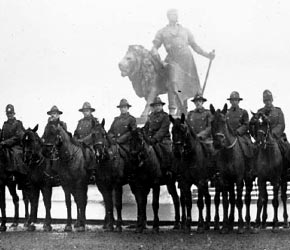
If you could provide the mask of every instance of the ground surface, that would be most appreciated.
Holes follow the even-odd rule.
[[[8,232],[0,234],[0,250],[10,250],[27,249],[32,250],[45,249],[103,249],[110,250],[117,249],[136,250],[141,249],[147,250],[175,249],[179,250],[188,249],[223,249],[221,250],[234,249],[290,249],[290,229],[280,229],[278,233],[272,233],[270,228],[263,230],[258,234],[251,234],[249,231],[242,235],[238,235],[234,232],[227,235],[222,235],[218,232],[212,230],[201,235],[194,232],[189,234],[181,231],[174,231],[167,227],[162,227],[159,234],[154,234],[150,228],[146,230],[143,234],[138,234],[134,233],[134,229],[124,229],[122,233],[112,232],[104,232],[100,226],[88,226],[86,233],[76,233],[78,232],[66,233],[63,232],[64,225],[54,225],[53,231],[48,233],[43,231],[40,224],[37,224],[37,228],[36,232],[26,232],[21,224],[17,230],[8,229]]]

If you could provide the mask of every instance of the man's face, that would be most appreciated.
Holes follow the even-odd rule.
[[[91,116],[91,112],[92,113],[90,109],[87,109],[83,111],[84,118],[85,117],[87,117]]]
[[[59,119],[60,115],[58,114],[60,113],[55,112],[51,113],[51,120],[55,120]]]
[[[169,13],[168,11],[167,17],[170,23],[171,22],[176,23],[178,20],[178,15],[177,11],[170,11]]]
[[[265,105],[265,107],[271,107],[273,102],[273,100],[269,98],[265,99],[263,101]]]
[[[159,112],[163,110],[163,105],[161,104],[155,104],[153,107],[153,111],[155,112]]]
[[[13,119],[15,115],[15,114],[11,112],[7,112],[6,115],[8,119]]]
[[[201,100],[198,100],[194,101],[194,103],[197,109],[199,109],[203,107],[203,101]]]
[[[239,105],[240,100],[238,99],[231,99],[230,102],[232,106],[232,107],[236,108],[240,106]]]
[[[129,108],[128,106],[123,106],[119,108],[121,109],[120,110],[121,114],[126,114],[128,112]]]

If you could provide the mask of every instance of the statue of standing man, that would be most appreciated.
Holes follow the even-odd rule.
[[[215,56],[214,52],[207,53],[197,45],[191,32],[187,29],[181,26],[178,22],[178,13],[176,9],[170,9],[167,13],[167,17],[169,21],[168,25],[158,31],[153,41],[152,54],[159,57],[158,50],[161,46],[163,44],[166,50],[167,54],[165,61],[165,65],[168,70],[169,76],[167,84],[168,90],[169,112],[172,116],[176,114],[176,109],[177,107],[179,112],[187,113],[187,99],[191,98],[202,91],[194,59],[189,46],[197,53],[212,60],[213,60]]]

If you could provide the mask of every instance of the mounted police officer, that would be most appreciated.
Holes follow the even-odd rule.
[[[126,159],[128,159],[129,148],[129,144],[128,143],[131,135],[131,131],[136,129],[137,128],[135,116],[134,118],[128,111],[131,106],[126,99],[122,99],[117,107],[118,108],[120,109],[120,116],[116,117],[115,118],[108,132],[108,136],[110,141],[113,145],[117,143],[126,156]]]
[[[52,150],[52,149],[50,145],[46,145],[45,150],[43,151],[46,158],[46,171],[49,183],[53,186],[58,186],[60,185],[59,178],[57,174],[58,161],[55,161],[54,157],[49,154]],[[48,135],[50,126],[54,125],[56,126],[60,125],[61,126],[67,131],[67,127],[66,123],[60,120],[60,115],[64,113],[63,112],[59,110],[57,106],[54,105],[47,113],[48,116],[49,114],[48,122],[45,128],[44,133],[42,137],[43,142],[47,136]]]
[[[85,146],[84,150],[84,154],[87,162],[86,167],[87,170],[89,175],[89,183],[91,184],[95,183],[95,172],[96,168],[94,158],[94,152],[92,142],[91,135],[96,127],[100,124],[97,118],[92,115],[94,114],[92,114],[95,110],[96,109],[92,108],[90,103],[89,102],[85,102],[82,107],[82,108],[78,110],[83,113],[84,117],[80,120],[79,121],[76,129],[74,133],[74,138]]]
[[[231,106],[228,110],[227,115],[226,113],[227,121],[228,125],[232,131],[236,134],[239,143],[241,147],[246,160],[245,164],[246,162],[247,171],[250,171],[253,167],[254,146],[251,140],[249,132],[249,117],[248,113],[245,109],[239,108],[239,104],[242,99],[237,91],[233,91],[230,95],[230,97],[226,100],[230,100]]]
[[[157,177],[161,178],[161,171],[167,175],[170,176],[172,168],[171,163],[172,165],[172,154],[170,134],[169,130],[170,122],[169,117],[167,113],[163,111],[163,106],[165,103],[157,96],[154,100],[150,105],[153,110],[143,128],[149,142],[153,147],[161,163],[161,170],[157,170]]]
[[[285,132],[284,134],[285,126],[285,122],[284,115],[280,107],[274,107],[273,102],[273,97],[271,91],[267,90],[266,89],[263,93],[263,101],[265,105],[264,107],[258,110],[258,113],[261,113],[265,115],[269,120],[272,133],[273,137],[277,140],[279,146],[282,154],[284,158],[284,156],[288,147],[288,143],[287,140]]]
[[[16,180],[19,184],[19,189],[22,189],[27,183],[26,174],[27,176],[27,170],[23,161],[23,157],[21,141],[24,134],[25,130],[21,121],[15,118],[15,113],[14,106],[9,103],[6,107],[6,114],[8,119],[4,122],[1,133],[1,139],[0,146],[3,151],[5,155],[5,169],[11,174],[10,177],[16,176]]]

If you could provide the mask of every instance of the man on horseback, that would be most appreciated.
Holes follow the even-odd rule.
[[[284,115],[280,107],[274,107],[273,102],[273,98],[272,94],[269,90],[265,90],[263,93],[263,101],[265,105],[264,107],[258,110],[258,113],[260,113],[266,116],[270,124],[273,136],[277,141],[283,157],[284,159],[286,158],[285,154],[289,146],[286,135],[284,132],[285,128],[285,122]]]
[[[76,129],[74,133],[74,138],[78,141],[84,144],[84,146],[88,146],[88,147],[84,149],[84,155],[87,161],[86,168],[90,177],[89,178],[89,183],[91,184],[95,183],[95,173],[96,169],[95,162],[91,159],[94,154],[94,151],[91,138],[90,137],[94,130],[99,124],[99,122],[97,118],[93,116],[92,112],[96,111],[94,110],[96,109],[92,108],[90,103],[89,102],[85,102],[82,107],[82,108],[78,110],[83,113],[84,117],[80,120],[79,121]]]
[[[121,150],[121,155],[125,158],[126,162],[128,162],[130,149],[129,146],[129,140],[131,135],[131,131],[136,129],[137,128],[135,116],[134,118],[128,111],[131,106],[126,99],[122,99],[117,107],[118,108],[119,108],[121,113],[120,116],[116,117],[115,118],[108,132],[108,138],[112,145],[117,144],[118,144]]]
[[[187,99],[194,96],[197,93],[201,91],[199,79],[195,63],[191,52],[189,46],[197,53],[212,60],[215,57],[214,52],[207,53],[197,45],[191,32],[187,29],[178,24],[178,13],[176,9],[171,9],[167,11],[167,16],[169,23],[166,27],[158,31],[153,41],[153,46],[151,51],[153,55],[158,57],[158,50],[162,44],[163,44],[168,54],[165,60],[165,64],[169,72],[168,93],[170,115],[175,115],[177,105],[179,107],[183,106],[183,112],[187,113]]]
[[[249,129],[249,118],[248,113],[245,109],[239,108],[239,104],[242,99],[237,91],[233,91],[230,95],[230,97],[226,100],[230,100],[231,106],[227,112],[226,115],[228,124],[230,128],[237,137],[241,147],[246,160],[246,167],[248,167],[249,168],[245,170],[249,173],[249,171],[253,170],[253,162],[254,150],[254,146],[250,138]]]
[[[165,103],[157,96],[154,100],[150,105],[153,109],[153,112],[149,115],[148,119],[143,128],[146,136],[147,136],[149,144],[152,145],[161,163],[161,169],[157,171],[158,178],[162,178],[162,172],[171,177],[171,173],[172,167],[171,169],[172,159],[172,151],[170,135],[169,129],[170,123],[169,117],[167,113],[163,111],[163,106]]]
[[[48,135],[50,126],[54,125],[56,126],[60,125],[61,126],[67,131],[67,127],[66,123],[60,120],[60,116],[63,112],[59,110],[57,106],[54,105],[47,113],[50,117],[48,118],[48,122],[45,128],[44,133],[42,137],[43,142],[47,136]],[[46,150],[52,150],[48,148],[46,148],[50,145],[46,145],[45,153],[46,165],[46,171],[50,182],[52,186],[59,186],[59,178],[56,172],[57,165],[56,167],[55,164],[59,163],[53,159],[51,155],[46,155]]]
[[[15,118],[15,113],[14,106],[9,103],[6,107],[6,114],[8,119],[4,123],[2,128],[1,135],[0,140],[1,138],[0,147],[3,151],[5,156],[4,163],[3,162],[6,171],[9,172],[10,177],[13,179],[13,176],[16,176],[16,180],[19,184],[19,189],[25,188],[23,187],[28,184],[26,174],[27,176],[27,170],[25,165],[23,161],[23,155],[21,141],[24,134],[25,130],[21,121]]]

